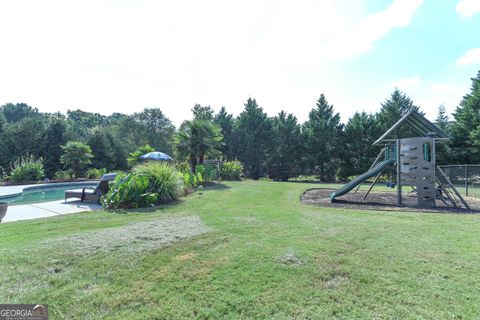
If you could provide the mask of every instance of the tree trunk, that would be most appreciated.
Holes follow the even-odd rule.
[[[74,163],[74,173],[75,177],[73,178],[77,179],[79,177],[80,173],[80,164],[79,160],[75,160]]]
[[[196,167],[197,161],[195,155],[191,154],[190,155],[190,164],[192,173],[195,173],[196,171]]]

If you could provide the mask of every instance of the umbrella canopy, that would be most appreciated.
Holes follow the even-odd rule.
[[[168,155],[164,153],[160,152],[150,152],[140,156],[140,159],[145,160],[164,161],[173,161],[173,159]]]

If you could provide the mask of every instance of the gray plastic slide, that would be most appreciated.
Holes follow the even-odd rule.
[[[361,183],[370,178],[377,175],[390,165],[394,164],[396,160],[388,160],[381,162],[374,167],[370,170],[364,173],[351,181],[341,188],[337,190],[330,195],[330,200],[333,202],[335,198],[343,195],[347,193]]]

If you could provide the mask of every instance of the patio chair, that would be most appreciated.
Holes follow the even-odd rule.
[[[109,181],[114,180],[117,174],[113,173],[103,174],[98,184],[94,187],[85,187],[81,189],[77,189],[69,190],[65,191],[65,202],[70,198],[75,198],[80,199],[81,202],[99,202],[102,195],[106,194],[109,190]]]

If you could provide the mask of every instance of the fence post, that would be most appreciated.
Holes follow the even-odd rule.
[[[465,165],[465,185],[466,195],[468,198],[468,165]]]

